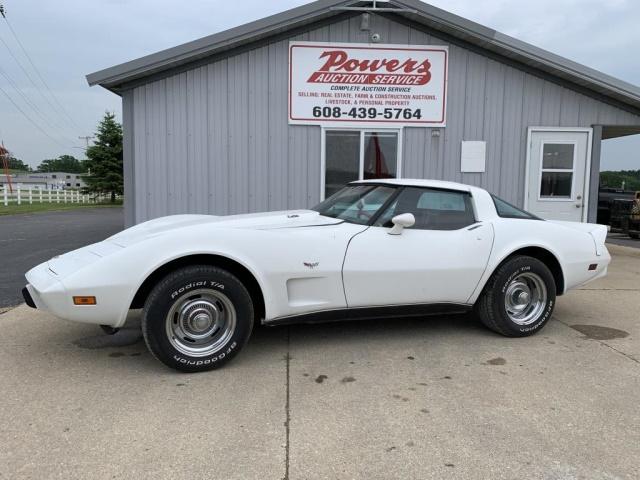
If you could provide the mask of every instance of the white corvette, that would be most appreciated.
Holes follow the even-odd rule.
[[[65,319],[96,324],[113,330],[123,326],[129,310],[143,308],[142,331],[150,351],[168,366],[185,371],[199,371],[218,367],[233,358],[248,340],[255,320],[268,325],[337,319],[393,317],[474,310],[486,327],[506,336],[527,336],[543,328],[553,312],[556,296],[606,274],[610,257],[605,245],[607,227],[594,224],[545,221],[512,206],[480,188],[448,182],[404,179],[353,182],[311,210],[226,216],[180,215],[160,218],[137,225],[100,242],[54,258],[27,272],[26,303]]]

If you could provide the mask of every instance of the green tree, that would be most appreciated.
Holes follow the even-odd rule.
[[[621,188],[624,181],[625,189],[628,190],[633,190],[637,191],[640,190],[640,170],[624,170],[620,171],[602,171],[600,174],[600,185],[606,187]]]
[[[31,171],[31,167],[30,167],[21,160],[17,158],[13,157],[8,157],[7,162],[9,170],[29,172]],[[0,168],[4,164],[0,158]]]
[[[56,172],[79,173],[86,173],[86,167],[83,162],[70,155],[62,155],[54,159],[46,159],[41,162],[37,169],[38,172]]]
[[[123,165],[122,126],[116,121],[113,113],[106,112],[104,117],[98,126],[96,134],[96,142],[86,150],[87,159],[85,163],[89,174],[82,176],[87,185],[86,191],[90,193],[103,194],[110,194],[111,202],[115,202],[116,194],[123,194]]]

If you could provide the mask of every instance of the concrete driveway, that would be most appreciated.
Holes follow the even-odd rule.
[[[148,354],[134,322],[114,337],[101,336],[95,327],[64,322],[22,306],[1,315],[0,369],[0,478],[118,479],[133,478],[174,479],[416,479],[436,478],[523,479],[637,479],[640,471],[640,250],[611,246],[614,260],[609,277],[559,299],[554,318],[541,334],[525,339],[506,339],[484,329],[467,316],[258,329],[245,351],[223,370],[190,376],[168,370]]]

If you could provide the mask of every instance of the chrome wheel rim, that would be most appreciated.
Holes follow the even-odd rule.
[[[511,321],[519,325],[529,325],[537,321],[544,311],[547,303],[547,291],[546,284],[540,276],[531,272],[527,272],[516,275],[507,286],[504,297],[505,310]]]
[[[172,346],[182,353],[194,357],[203,357],[213,354],[226,344],[233,334],[236,327],[236,311],[230,299],[224,294],[216,290],[204,289],[199,289],[184,295],[175,302],[168,313],[166,319],[166,333]]]

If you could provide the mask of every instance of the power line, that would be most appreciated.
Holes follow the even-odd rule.
[[[21,90],[13,79],[4,71],[0,67],[0,75],[6,79],[7,81],[13,88],[22,98],[27,105],[41,118],[48,128],[55,129],[60,127],[51,122],[48,118],[28,96]],[[61,137],[73,143],[74,142],[70,138],[63,134],[57,134]]]
[[[1,36],[0,41],[5,47],[11,56],[20,68],[30,82],[33,86],[54,111],[56,111],[55,106],[51,102],[44,94],[41,88],[35,82],[33,78],[20,61],[15,55],[9,46]]]
[[[55,143],[62,148],[67,149],[68,147],[59,142],[59,141],[50,135],[28,115],[22,109],[11,97],[1,86],[0,88],[0,92],[2,92],[20,113],[35,127],[42,133]]]
[[[59,107],[61,112],[70,120],[72,124],[75,128],[79,129],[81,128],[70,115],[69,115],[64,107],[57,98],[48,84],[44,79],[39,70],[31,58],[26,49],[18,37],[15,31],[10,23],[6,17],[4,13],[2,15],[6,23],[14,38],[18,44],[42,83],[46,88],[53,99]]]

